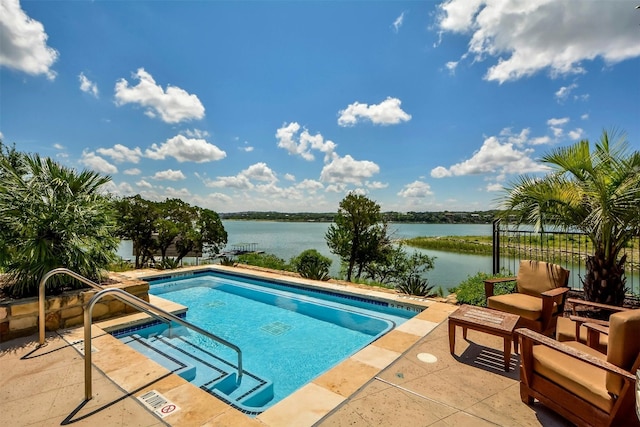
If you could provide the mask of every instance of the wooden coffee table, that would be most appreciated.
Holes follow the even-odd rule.
[[[492,335],[502,337],[504,341],[504,361],[505,371],[509,372],[512,339],[514,329],[519,319],[518,315],[499,311],[482,307],[467,305],[463,305],[449,316],[449,342],[451,355],[455,353],[455,344],[456,326],[461,326],[463,330],[463,336],[466,340],[467,334],[467,329],[471,329]]]

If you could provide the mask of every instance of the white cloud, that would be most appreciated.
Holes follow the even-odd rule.
[[[543,137],[538,137],[530,139],[529,142],[530,145],[538,145],[549,144],[553,141],[550,137],[546,136],[541,136]]]
[[[341,193],[345,193],[347,188],[347,185],[343,183],[333,183],[335,184],[331,184],[326,187],[325,192]]]
[[[502,191],[504,188],[503,184],[499,183],[489,183],[485,188],[487,192],[495,192]]]
[[[388,97],[379,104],[374,104],[370,105],[358,102],[349,105],[346,109],[339,111],[340,116],[337,123],[341,126],[352,126],[363,120],[368,120],[377,125],[388,125],[397,124],[401,122],[405,122],[411,119],[411,115],[401,109],[401,101],[397,98]]]
[[[570,139],[574,140],[578,140],[582,139],[585,133],[583,129],[581,128],[577,128],[573,130],[568,132],[568,135]]]
[[[138,104],[147,108],[145,114],[151,117],[159,116],[165,123],[178,123],[183,121],[203,118],[205,113],[204,107],[196,95],[190,94],[179,87],[168,85],[166,91],[156,83],[152,76],[141,67],[133,76],[140,81],[136,86],[130,86],[126,79],[121,79],[116,82],[115,91],[116,105],[120,106],[129,103]]]
[[[84,74],[85,73],[80,73],[79,78],[81,91],[88,93],[92,95],[97,98],[99,94],[97,84],[89,80]]]
[[[58,150],[64,150],[65,148],[64,146],[58,143],[54,143],[53,147]],[[1,139],[2,135],[0,132],[0,137]]]
[[[206,138],[210,136],[209,132],[205,130],[195,129],[188,129],[182,132],[185,136],[186,136],[190,138],[202,139]]]
[[[567,117],[563,117],[565,118],[552,118],[547,120],[547,125],[552,126],[561,126],[566,124],[571,120]]]
[[[129,196],[135,194],[132,186],[127,182],[123,182],[117,185],[114,181],[110,181],[101,187],[101,191],[122,197]]]
[[[153,185],[147,181],[143,179],[139,180],[141,181],[136,182],[136,184],[138,187],[145,188],[149,188],[149,189],[153,188]]]
[[[373,190],[387,188],[389,184],[378,181],[366,181],[365,184],[366,187]]]
[[[56,74],[51,68],[59,56],[59,52],[47,45],[48,36],[42,23],[29,17],[22,9],[18,0],[1,0],[0,5],[0,53],[0,66],[6,67],[32,75],[44,75],[50,80],[55,79]]]
[[[139,175],[141,174],[141,170],[137,168],[130,168],[132,169],[127,169],[123,171],[123,174],[128,175]]]
[[[251,152],[255,149],[254,148],[253,146],[243,146],[245,147],[240,147],[240,149],[246,152]]]
[[[186,179],[185,175],[180,170],[176,170],[168,169],[168,170],[156,172],[152,177],[152,179],[159,180],[168,180],[173,181],[182,180]]]
[[[117,167],[113,165],[103,158],[97,155],[93,152],[90,152],[85,150],[82,154],[80,162],[87,167],[97,172],[108,174],[114,174],[118,172]]]
[[[274,172],[264,162],[260,162],[250,166],[246,169],[241,172],[240,174],[252,180],[271,182],[276,182],[277,180]]]
[[[203,179],[205,186],[217,188],[232,188],[242,190],[252,189],[256,187],[251,181],[267,182],[272,184],[278,181],[278,180],[274,172],[263,162],[259,162],[246,168],[235,176],[220,176],[213,180]]]
[[[150,148],[145,151],[145,156],[155,160],[162,160],[168,157],[173,157],[180,162],[192,161],[198,163],[220,160],[226,157],[226,153],[214,145],[209,143],[203,139],[190,139],[182,135],[178,135],[169,139],[160,145],[154,144]]]
[[[324,189],[324,185],[320,182],[315,180],[306,179],[296,185],[296,189],[304,190],[311,194],[316,194],[316,192]]]
[[[448,168],[441,166],[434,168],[431,172],[432,178],[441,178],[451,176],[476,175],[479,174],[516,174],[547,171],[548,168],[534,161],[530,156],[533,153],[533,149],[519,149],[514,147],[514,143],[510,142],[502,142],[495,136],[487,137],[482,146],[471,158],[459,163],[453,165]]]
[[[555,96],[559,103],[560,102],[564,102],[569,96],[572,91],[578,87],[578,85],[574,83],[568,86],[564,86],[559,89],[559,90],[555,92]]]
[[[102,155],[107,156],[117,163],[127,162],[134,163],[138,163],[142,155],[140,148],[136,147],[133,150],[121,144],[117,144],[110,148],[100,148],[95,150]]]
[[[417,180],[413,182],[404,186],[403,188],[397,195],[401,197],[408,198],[423,198],[434,194],[429,184],[422,181]]]
[[[298,135],[301,126],[296,122],[292,122],[283,126],[276,131],[276,137],[278,140],[278,147],[283,148],[293,155],[298,155],[308,161],[313,161],[315,158],[311,150],[316,150],[325,154],[325,162],[330,159],[337,145],[333,142],[329,140],[324,140],[323,136],[319,133],[312,135],[305,129]]]
[[[589,119],[589,115],[590,114],[586,113],[582,115],[581,114],[581,119],[583,120],[587,120]]]
[[[445,64],[445,66],[449,71],[451,75],[455,74],[456,69],[459,63],[458,61],[450,61]]]
[[[576,4],[575,0],[550,0],[528,1],[498,0],[448,0],[440,4],[436,25],[441,34],[448,32],[470,35],[467,52],[462,55],[462,59],[472,56],[475,62],[481,62],[490,57],[497,60],[486,72],[484,79],[501,83],[515,80],[532,75],[543,70],[549,70],[551,76],[585,73],[582,62],[601,58],[610,65],[640,55],[640,45],[637,41],[637,14],[633,13],[633,5],[628,2],[618,1],[605,2],[591,1]],[[598,31],[594,31],[591,23],[597,23]]]
[[[284,176],[284,178],[285,180],[294,182],[296,180],[295,176],[289,173],[286,173]]]
[[[403,12],[394,20],[393,25],[392,23],[395,32],[398,33],[399,29],[402,27],[404,19],[405,13],[406,12]]]
[[[375,174],[377,174],[380,170],[379,166],[375,163],[370,161],[360,161],[354,160],[349,154],[342,158],[334,154],[332,161],[325,165],[321,171],[320,180],[324,182],[333,183],[350,183],[356,185],[360,185],[363,180],[370,178]]]

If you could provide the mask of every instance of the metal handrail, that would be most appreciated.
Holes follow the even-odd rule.
[[[39,286],[39,345],[43,345],[45,338],[45,284],[49,278],[57,274],[66,274],[96,289],[100,290],[104,289],[102,286],[67,268],[56,268],[45,274],[41,280]]]
[[[215,335],[197,326],[192,324],[181,318],[122,290],[117,288],[109,288],[101,290],[95,294],[87,304],[84,310],[84,348],[85,370],[85,399],[89,401],[92,397],[91,382],[91,334],[92,314],[93,308],[97,301],[107,294],[116,294],[114,297],[146,313],[151,314],[155,313],[159,317],[168,322],[174,321],[222,344],[237,352],[238,356],[238,368],[237,383],[241,380],[243,371],[242,366],[242,353],[239,347],[222,338]]]

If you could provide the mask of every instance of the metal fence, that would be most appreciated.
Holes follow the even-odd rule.
[[[493,223],[493,273],[508,272],[516,275],[520,259],[527,259],[545,261],[558,264],[571,271],[569,282],[570,287],[577,290],[582,289],[582,282],[586,269],[585,262],[587,256],[593,254],[593,245],[584,233],[553,231],[538,232],[525,228],[503,223],[497,219]],[[640,238],[636,237],[623,249],[622,254],[627,255],[625,270],[627,293],[635,295],[640,294]]]

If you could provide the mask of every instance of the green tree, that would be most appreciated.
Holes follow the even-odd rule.
[[[65,267],[93,280],[99,280],[102,272],[115,257],[118,241],[114,234],[114,224],[111,203],[102,193],[102,188],[111,178],[86,170],[79,173],[61,165],[49,158],[23,154],[18,158],[3,155],[0,160],[0,227],[3,231],[0,236],[2,245],[12,250],[3,252],[3,264],[9,279],[9,292],[18,297],[37,295],[38,285],[43,275],[54,268]],[[81,283],[64,276],[57,275],[47,282],[49,291],[58,291],[66,287],[82,287]]]
[[[505,215],[514,215],[519,223],[533,223],[539,231],[545,224],[565,229],[578,229],[585,233],[593,244],[594,253],[588,256],[586,262],[586,273],[582,280],[586,300],[622,306],[626,291],[624,271],[626,256],[619,257],[620,251],[640,229],[640,151],[630,151],[624,135],[603,131],[602,136],[591,152],[589,141],[583,140],[573,145],[556,149],[542,157],[541,161],[552,169],[545,177],[521,176],[508,188],[501,205],[506,209]]]
[[[378,204],[364,196],[350,193],[340,203],[338,212],[334,219],[335,223],[330,225],[325,235],[325,239],[332,253],[337,254],[346,265],[346,280],[351,281],[355,269],[357,269],[355,275],[356,279],[360,278],[364,268],[368,264],[384,257],[384,251],[390,244],[386,223],[384,221]]]
[[[157,240],[153,238],[157,228],[157,222],[160,216],[156,203],[145,200],[140,195],[123,198],[114,202],[117,227],[117,234],[120,238],[131,240],[133,244],[133,248],[135,256],[135,268],[141,268],[148,260],[152,258],[157,246]]]
[[[307,278],[315,280],[320,280],[324,281],[330,279],[329,273],[329,269],[332,263],[332,260],[324,256],[315,249],[307,249],[297,256],[291,259],[290,264],[303,278]]]
[[[421,277],[428,271],[434,268],[435,257],[431,257],[425,254],[415,251],[410,256],[405,250],[402,244],[391,245],[383,252],[383,256],[376,261],[370,263],[365,266],[365,275],[373,281],[385,284],[393,284],[397,286],[406,283],[412,277]]]

